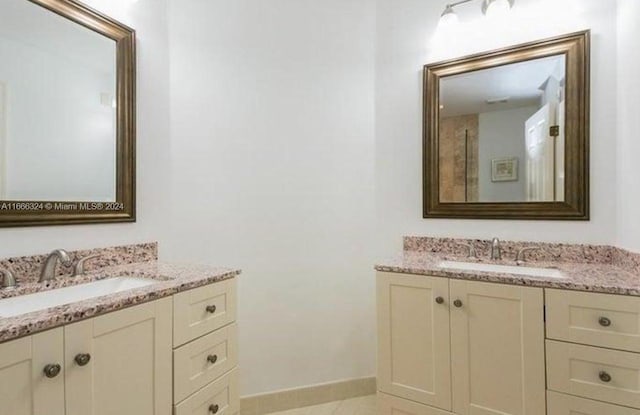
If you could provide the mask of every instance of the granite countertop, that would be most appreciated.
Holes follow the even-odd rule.
[[[6,298],[65,287],[112,277],[130,277],[156,280],[157,283],[139,288],[21,315],[13,317],[0,318],[0,342],[3,342],[88,318],[169,296],[182,291],[233,278],[240,274],[240,270],[198,265],[185,265],[165,263],[152,260],[143,262],[122,264],[100,268],[80,277],[59,278],[49,283],[40,283],[30,282],[20,285],[16,290],[1,290],[0,298]]]
[[[634,268],[602,261],[588,262],[546,261],[535,261],[523,263],[527,267],[554,268],[560,270],[566,278],[534,277],[503,273],[459,270],[443,268],[439,266],[441,261],[476,262],[515,266],[515,260],[492,261],[485,259],[474,260],[461,255],[448,252],[429,252],[417,250],[406,250],[394,258],[379,263],[374,267],[378,271],[432,276],[474,281],[479,281],[537,287],[584,291],[635,296],[640,296],[640,273]]]

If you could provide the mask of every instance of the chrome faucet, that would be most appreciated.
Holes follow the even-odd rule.
[[[74,271],[73,276],[75,277],[84,275],[86,270],[86,263],[91,260],[100,257],[100,255],[96,254],[97,255],[92,255],[79,259],[74,268]]]
[[[491,245],[491,259],[494,260],[500,260],[502,259],[502,255],[500,241],[497,237],[493,239]]]
[[[58,259],[65,266],[71,266],[73,262],[66,251],[62,249],[58,249],[53,251],[52,251],[46,259],[43,267],[41,272],[39,282],[51,281],[56,278],[55,271]]]
[[[0,276],[2,276],[2,288],[15,288],[17,284],[16,279],[14,274],[11,270],[7,269],[3,269],[5,270],[0,270]]]

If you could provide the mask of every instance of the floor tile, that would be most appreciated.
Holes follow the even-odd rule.
[[[331,402],[323,404],[293,409],[285,411],[273,413],[268,415],[376,415],[376,395],[371,395],[369,396],[360,397],[339,401]]]

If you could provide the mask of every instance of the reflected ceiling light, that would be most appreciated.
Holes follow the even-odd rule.
[[[497,98],[490,98],[485,101],[488,105],[493,105],[501,103],[507,103],[512,98],[510,97],[499,97]]]
[[[482,5],[482,12],[489,18],[502,16],[508,13],[515,4],[515,0],[483,0]],[[473,0],[461,0],[446,5],[444,10],[441,15],[439,25],[443,27],[451,27],[458,23],[459,20],[454,8],[460,5],[472,2]]]

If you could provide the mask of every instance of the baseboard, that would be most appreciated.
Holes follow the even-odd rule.
[[[376,390],[376,377],[365,378],[348,380],[274,392],[264,394],[249,396],[241,398],[240,405],[240,411],[241,415],[262,415],[297,408],[368,395],[375,394]]]

